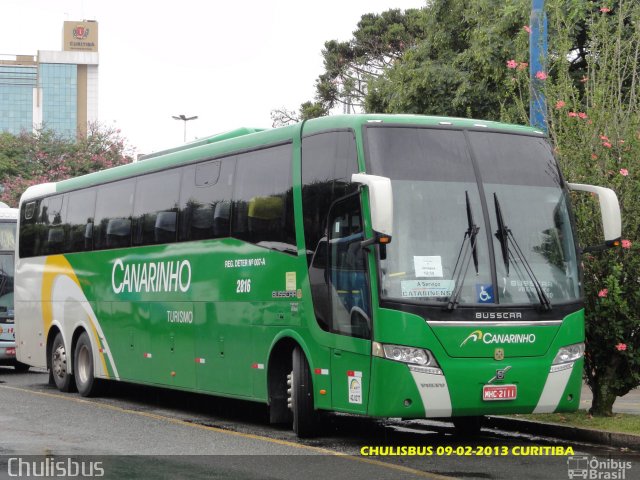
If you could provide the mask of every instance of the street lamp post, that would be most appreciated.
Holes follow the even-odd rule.
[[[186,144],[186,127],[187,121],[194,120],[198,118],[198,116],[187,117],[183,114],[182,114],[178,116],[172,116],[172,118],[176,120],[180,120],[184,122],[184,141]]]

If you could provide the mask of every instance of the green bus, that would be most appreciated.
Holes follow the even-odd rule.
[[[93,396],[106,378],[267,403],[272,423],[291,422],[298,436],[314,435],[323,412],[330,411],[380,417],[451,418],[459,429],[476,430],[485,414],[575,411],[579,406],[584,348],[584,320],[579,256],[569,202],[569,189],[584,190],[600,197],[605,246],[616,244],[621,236],[618,200],[612,190],[564,182],[545,135],[534,128],[466,119],[402,115],[349,115],[320,118],[272,130],[240,129],[155,154],[139,162],[63,181],[29,188],[20,201],[15,291],[17,357],[23,363],[48,369],[58,389]]]

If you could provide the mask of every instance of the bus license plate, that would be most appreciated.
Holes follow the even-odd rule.
[[[511,400],[516,399],[517,395],[517,385],[485,385],[483,388],[483,401],[490,401]]]

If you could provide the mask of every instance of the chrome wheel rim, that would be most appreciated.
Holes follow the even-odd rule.
[[[63,345],[59,345],[53,352],[52,361],[52,369],[55,376],[59,378],[65,378],[67,371],[67,364],[66,353],[65,349]]]

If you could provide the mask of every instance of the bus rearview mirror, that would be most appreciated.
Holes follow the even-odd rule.
[[[584,184],[568,183],[569,188],[574,191],[581,191],[591,193],[598,197],[602,218],[602,223],[605,243],[601,246],[595,247],[588,247],[582,251],[595,250],[599,250],[603,248],[615,246],[619,245],[621,237],[621,218],[619,202],[617,197],[614,191],[608,188]]]
[[[393,201],[391,180],[386,177],[371,175],[364,173],[352,174],[351,181],[357,183],[368,186],[369,191],[370,207],[372,226],[375,238],[374,243],[379,243],[377,239],[386,239],[383,243],[388,243],[392,237],[393,215]]]

